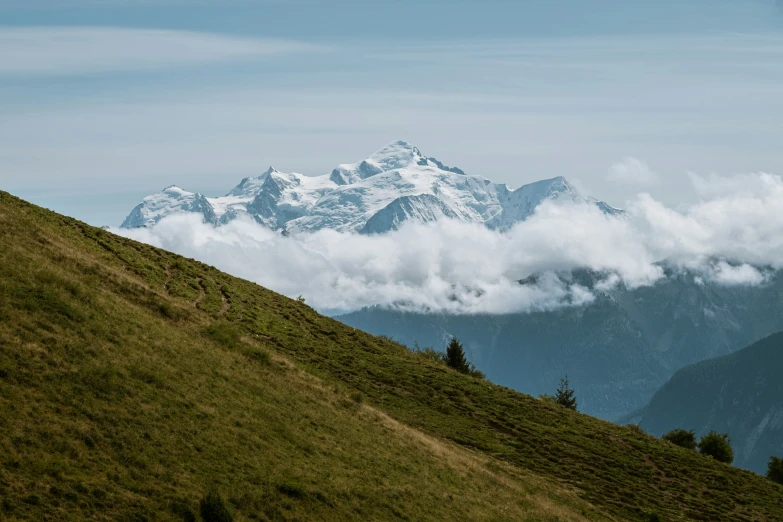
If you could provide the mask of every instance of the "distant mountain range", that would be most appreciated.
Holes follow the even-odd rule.
[[[714,357],[729,354],[783,328],[783,276],[779,272],[770,274],[767,282],[759,286],[741,285],[728,286],[704,281],[700,274],[665,266],[666,277],[651,286],[628,289],[621,285],[607,291],[595,287],[604,276],[586,269],[559,275],[563,280],[590,288],[597,297],[591,304],[543,312],[469,316],[402,312],[378,307],[367,308],[337,318],[347,324],[371,333],[390,336],[412,347],[416,343],[442,350],[451,336],[457,336],[464,344],[471,360],[493,381],[533,395],[552,393],[563,375],[567,374],[577,392],[580,411],[610,420],[614,420],[645,405],[665,381],[683,366]]]
[[[733,354],[703,361],[679,370],[653,397],[648,405],[621,420],[636,423],[651,434],[660,435],[674,428],[693,429],[700,435],[712,430],[729,433],[735,453],[735,465],[761,473],[765,472],[769,456],[783,456],[783,331],[763,339]]]
[[[538,205],[548,199],[565,199],[596,204],[606,213],[617,214],[622,211],[592,198],[584,196],[562,176],[529,184],[514,190],[480,176],[468,175],[459,168],[447,166],[434,158],[424,156],[415,146],[403,141],[394,141],[359,163],[340,165],[329,174],[314,176],[280,172],[271,167],[258,177],[244,179],[225,196],[212,198],[171,186],[156,194],[147,197],[131,211],[122,224],[123,228],[150,227],[167,216],[177,213],[193,213],[201,215],[204,221],[218,226],[245,215],[270,228],[292,233],[325,229],[373,234],[382,233],[397,229],[406,221],[429,222],[444,218],[483,224],[494,229],[505,229],[530,216]]]
[[[388,335],[404,343],[442,348],[453,334],[464,343],[472,360],[491,380],[531,394],[551,393],[566,372],[577,390],[581,411],[607,419],[616,419],[645,405],[664,382],[682,367],[711,357],[726,355],[783,328],[783,277],[773,272],[762,286],[725,285],[707,281],[699,274],[660,263],[667,276],[652,286],[629,289],[621,285],[608,290],[598,283],[608,276],[583,269],[557,275],[569,284],[576,282],[597,296],[593,303],[551,311],[495,315],[450,315],[405,312],[372,307],[340,317],[343,322],[372,333]],[[529,217],[544,200],[564,200],[596,205],[608,214],[623,214],[621,210],[579,193],[565,178],[559,177],[525,185],[515,190],[424,155],[418,148],[404,141],[394,141],[360,162],[340,165],[322,177],[280,172],[271,167],[259,177],[244,179],[225,196],[214,198],[172,187],[144,199],[123,222],[123,228],[149,227],[171,214],[188,213],[199,215],[205,223],[221,226],[243,216],[282,233],[312,232],[324,229],[365,234],[392,232],[408,221],[424,223],[449,218],[502,231]],[[516,284],[535,284],[535,275]]]

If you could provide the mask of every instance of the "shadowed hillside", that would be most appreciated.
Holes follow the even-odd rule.
[[[697,363],[678,371],[655,395],[648,406],[628,417],[649,432],[659,434],[678,427],[696,430],[699,435],[713,430],[730,434],[735,451],[735,464],[764,474],[770,457],[783,454],[783,337],[783,331],[765,338],[733,354]]]
[[[315,313],[310,307],[203,265],[37,208],[0,191],[0,516],[12,520],[187,520],[210,489],[220,492],[237,520],[607,520],[783,520],[783,488],[755,474],[727,466],[641,434],[458,373],[384,339],[377,338]]]
[[[388,335],[409,346],[442,346],[454,335],[463,341],[473,360],[492,381],[535,395],[550,393],[562,375],[568,374],[581,397],[580,408],[587,413],[610,420],[615,420],[646,405],[658,389],[679,369],[699,361],[732,353],[767,335],[783,329],[783,272],[768,272],[768,279],[761,285],[729,285],[705,282],[699,274],[661,264],[668,275],[653,285],[629,289],[621,285],[609,290],[595,288],[604,275],[587,270],[579,270],[558,274],[563,280],[578,283],[595,293],[597,299],[586,305],[547,311],[491,315],[458,315],[406,312],[380,307],[371,307],[338,317],[343,323],[379,335]]]

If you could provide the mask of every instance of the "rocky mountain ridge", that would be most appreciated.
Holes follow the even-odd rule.
[[[245,215],[268,227],[288,233],[311,232],[323,229],[368,234],[378,234],[396,230],[406,221],[426,223],[446,218],[466,222],[483,224],[490,228],[503,230],[529,217],[544,200],[563,200],[595,204],[609,215],[623,212],[605,203],[583,195],[562,176],[525,185],[515,190],[480,176],[469,175],[459,168],[447,166],[435,158],[424,156],[418,148],[404,141],[394,141],[360,162],[340,165],[329,174],[314,176],[281,172],[271,167],[258,177],[244,179],[225,196],[212,198],[174,186],[147,197],[135,207],[122,224],[123,228],[150,227],[168,215],[183,213],[200,214],[205,222],[219,226]]]

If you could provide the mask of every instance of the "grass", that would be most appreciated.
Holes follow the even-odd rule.
[[[307,306],[203,264],[123,238],[39,208],[0,191],[0,518],[15,520],[184,520],[210,491],[220,492],[236,520],[656,520],[783,520],[783,487],[754,474],[725,465],[629,428],[607,423],[451,370],[388,339],[377,338],[320,315]]]

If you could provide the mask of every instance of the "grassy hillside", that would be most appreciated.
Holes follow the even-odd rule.
[[[783,331],[767,337],[733,354],[700,362],[680,370],[656,393],[649,404],[639,413],[637,422],[649,432],[659,434],[678,427],[696,430],[697,434],[704,434],[712,430],[730,434],[735,452],[735,464],[762,473],[766,472],[769,457],[783,455],[783,355]]]
[[[238,520],[607,520],[750,520],[783,520],[783,488],[749,472],[723,465],[637,432],[588,417],[452,371],[388,341],[365,334],[314,312],[307,306],[204,265],[111,234],[33,206],[0,191],[0,518],[39,520],[183,520],[209,489],[221,491]]]

